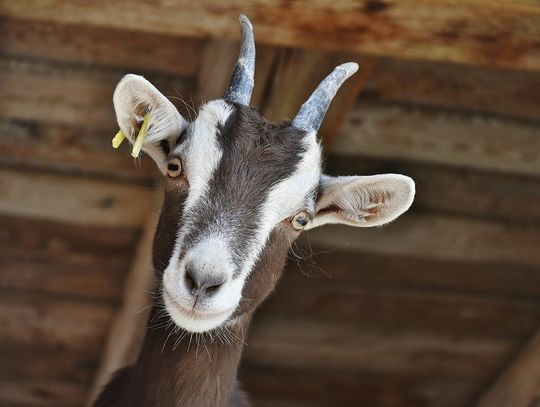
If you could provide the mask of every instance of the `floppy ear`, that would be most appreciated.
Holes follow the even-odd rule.
[[[149,155],[156,163],[161,172],[165,174],[167,170],[167,164],[166,159],[169,152],[175,145],[180,135],[187,125],[187,123],[177,110],[173,104],[148,81],[141,76],[129,74],[121,79],[114,92],[113,101],[118,124],[121,130],[130,143],[134,145],[145,118],[147,117],[145,125],[147,131],[142,141],[141,149]],[[139,155],[137,150],[134,156]],[[135,145],[134,149],[139,148]]]
[[[406,176],[395,174],[382,174],[384,175],[364,176],[330,177],[325,175],[321,177],[319,197],[316,206],[316,213],[313,220],[309,223],[306,229],[313,228],[328,223],[340,223],[360,227],[369,227],[381,225],[390,222],[406,211],[412,204],[415,193],[415,185],[413,180]]]

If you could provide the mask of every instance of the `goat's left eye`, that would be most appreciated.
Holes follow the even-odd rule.
[[[177,178],[175,177],[181,176],[180,175],[182,171],[182,167],[180,159],[176,158],[173,158],[168,161],[167,168],[167,175],[172,178]]]
[[[292,227],[296,230],[301,230],[305,228],[309,222],[309,215],[305,212],[301,212],[297,214],[292,218],[291,223]]]

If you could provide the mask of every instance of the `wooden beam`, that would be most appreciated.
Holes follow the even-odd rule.
[[[161,204],[163,192],[161,188],[152,198],[151,204],[153,208],[152,214],[147,218],[142,237],[138,244],[136,253],[132,261],[132,265],[126,280],[122,305],[116,315],[110,330],[105,348],[102,354],[101,361],[88,396],[88,406],[93,403],[114,372],[120,368],[133,363],[136,359],[145,334],[145,328],[150,309],[148,307],[151,302],[150,294],[153,290],[152,244],[157,223],[157,211]]]
[[[383,406],[390,405],[394,407],[429,406],[465,406],[476,390],[479,383],[470,379],[443,379],[430,375],[426,376],[402,375],[380,375],[363,372],[353,372],[338,370],[332,371],[325,368],[318,370],[304,368],[300,366],[290,367],[273,367],[254,362],[242,364],[239,379],[256,407],[325,407],[329,405],[340,406]]]
[[[326,226],[320,230],[316,229],[308,234],[305,239],[319,247],[349,251],[360,251],[445,260],[479,262],[497,262],[527,266],[540,266],[540,254],[538,250],[538,242],[540,238],[540,228],[469,219],[465,217],[407,213],[396,221],[382,228],[355,228],[344,226]]]
[[[540,401],[540,330],[538,330],[516,359],[505,369],[497,380],[485,391],[476,404],[476,407],[536,407]]]
[[[387,59],[378,60],[377,68],[369,78],[360,99],[388,103],[414,104],[460,111],[466,110],[475,112],[495,114],[503,116],[536,120],[540,119],[540,85],[540,76],[537,72],[497,69],[492,67],[466,66],[453,64]]]
[[[468,378],[476,380],[485,378],[486,372],[494,371],[497,365],[514,350],[516,344],[505,340],[489,338],[471,338],[461,337],[457,340],[454,334],[445,335],[407,330],[384,331],[366,330],[360,325],[352,323],[323,322],[312,319],[268,316],[254,320],[244,352],[245,363],[255,363],[270,367],[282,367],[347,372],[368,372],[372,374],[399,375],[403,374],[436,376],[442,378]]]
[[[278,45],[321,48],[350,51],[403,58],[414,58],[472,64],[480,64],[538,70],[540,66],[540,6],[533,0],[520,0],[513,3],[475,0],[461,1],[371,0],[360,3],[351,0],[331,3],[311,3],[307,9],[304,2],[288,2],[286,8],[279,1],[229,2],[223,4],[210,1],[163,3],[131,2],[129,7],[122,3],[111,3],[104,0],[81,2],[70,0],[37,3],[31,0],[10,1],[2,0],[0,8],[2,14],[14,18],[71,24],[78,24],[184,36],[238,38],[238,16],[242,11],[251,17],[259,41]]]
[[[138,31],[103,27],[96,27],[78,24],[62,24],[6,18],[0,18],[0,33],[2,52],[17,56],[82,64],[89,64],[133,70],[137,72],[160,72],[183,76],[193,76],[198,71],[202,49],[206,41],[192,38],[180,38],[169,35],[147,33]]]
[[[2,292],[0,300],[0,343],[10,345],[17,344],[27,346],[70,350],[70,351],[95,353],[105,339],[108,327],[113,317],[113,310],[110,304],[94,302],[75,301],[71,298],[53,298],[42,296],[29,292],[24,293],[11,290]]]
[[[352,110],[332,151],[344,155],[353,155],[358,154],[390,159],[404,159],[462,167],[538,176],[540,175],[540,127],[535,123],[507,120],[496,117],[448,112],[426,108],[382,105],[364,103],[358,105]]]
[[[82,66],[67,65],[5,57],[0,59],[0,70],[3,76],[0,82],[0,93],[11,103],[3,103],[0,108],[0,117],[12,119],[45,121],[80,126],[85,126],[103,130],[105,139],[111,138],[117,127],[112,102],[112,94],[117,83],[127,71],[99,68],[88,69]],[[193,85],[192,81],[177,76],[153,74],[146,77],[167,96],[175,96],[179,93],[187,96]]]
[[[5,215],[52,220],[74,224],[94,226],[129,228],[140,229],[148,215],[151,190],[142,186],[95,179],[11,170],[4,169],[0,171],[0,214]]]
[[[27,121],[0,119],[0,165],[42,171],[50,171],[81,175],[86,175],[142,182],[148,182],[157,172],[151,159],[143,159],[138,162],[130,158],[130,152],[126,142],[117,151],[111,147],[111,135],[114,131],[113,127],[109,131],[86,126],[60,124],[38,121]]]

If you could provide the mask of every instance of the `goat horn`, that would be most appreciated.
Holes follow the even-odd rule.
[[[242,14],[239,19],[241,28],[242,39],[239,58],[234,68],[229,84],[228,88],[225,94],[225,100],[247,106],[249,105],[254,84],[255,56],[255,47],[252,24],[246,16]]]
[[[308,132],[317,131],[320,127],[329,106],[336,93],[346,79],[347,79],[358,70],[358,63],[350,62],[338,66],[322,81],[308,99],[301,107],[298,113],[292,123],[293,126]]]

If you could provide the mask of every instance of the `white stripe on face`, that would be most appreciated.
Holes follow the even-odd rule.
[[[182,226],[178,234],[174,249],[168,265],[164,273],[164,284],[174,286],[178,267],[178,261],[185,237],[193,226],[189,219],[189,214],[203,198],[213,174],[219,164],[222,157],[222,150],[217,139],[218,125],[223,125],[233,111],[233,107],[228,104],[223,100],[215,100],[203,105],[196,120],[191,124],[190,129],[191,134],[186,142],[179,145],[174,151],[183,158],[183,168],[190,185],[188,195],[184,203],[183,214],[182,218],[186,221]]]
[[[271,189],[261,211],[261,216],[256,235],[252,244],[248,251],[248,255],[243,266],[240,278],[245,281],[263,249],[273,229],[283,220],[303,210],[314,211],[315,199],[308,200],[309,195],[317,189],[321,173],[321,150],[316,138],[316,132],[311,132],[304,137],[303,141],[306,151],[294,172],[287,178],[280,182]]]

